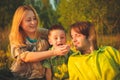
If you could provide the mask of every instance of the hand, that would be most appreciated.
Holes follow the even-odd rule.
[[[70,49],[70,46],[66,45],[59,45],[61,46],[57,46],[55,49],[54,47],[54,54],[55,56],[60,55],[64,55],[68,53]]]

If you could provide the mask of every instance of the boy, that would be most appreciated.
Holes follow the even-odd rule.
[[[55,80],[67,80],[69,78],[68,73],[67,67],[68,57],[70,56],[71,52],[67,53],[66,55],[62,56],[56,56],[52,57],[49,59],[44,61],[43,65],[46,69],[46,80],[52,80],[50,79]],[[52,47],[49,49],[55,49],[57,47],[61,47],[66,44],[66,34],[64,28],[60,25],[54,25],[49,29],[48,34],[48,40],[50,44]]]

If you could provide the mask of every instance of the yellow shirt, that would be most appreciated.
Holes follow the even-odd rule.
[[[69,57],[68,66],[69,75],[70,79],[68,80],[120,80],[120,53],[115,49],[109,46],[105,46],[107,47],[103,47],[98,50],[91,52],[93,53],[83,55],[81,54],[80,53],[80,52],[75,53]]]

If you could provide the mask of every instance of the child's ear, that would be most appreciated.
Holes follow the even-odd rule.
[[[52,45],[52,42],[49,38],[48,40],[50,45]]]

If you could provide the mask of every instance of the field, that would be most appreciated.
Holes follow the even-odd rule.
[[[98,38],[98,46],[112,46],[120,51],[120,34],[116,34],[118,35],[102,35],[104,36],[99,35]]]

